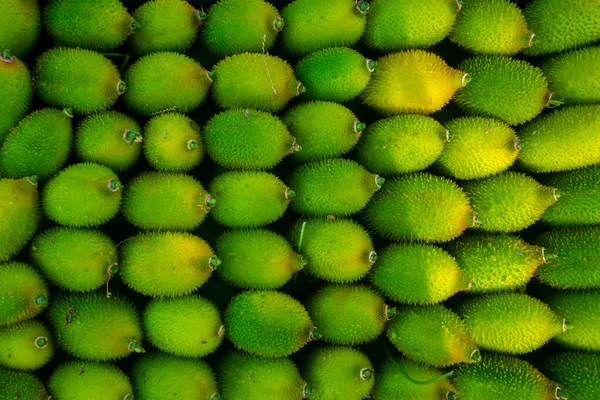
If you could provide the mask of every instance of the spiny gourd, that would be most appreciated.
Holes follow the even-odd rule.
[[[518,132],[522,149],[519,153],[518,164],[525,170],[531,172],[550,172],[567,171],[589,166],[600,163],[600,105],[582,105],[563,108],[542,116],[521,128]]]
[[[313,101],[302,103],[286,111],[282,119],[302,150],[293,153],[290,158],[298,162],[306,162],[338,157],[350,151],[357,143],[366,125],[360,122],[351,110],[337,103],[322,101]]]
[[[147,122],[144,128],[144,140],[143,145],[145,157],[152,167],[160,171],[171,172],[185,172],[195,167],[202,161],[204,154],[204,149],[199,126],[194,120],[182,114],[176,113],[165,113],[154,117]]]
[[[24,247],[37,229],[40,217],[38,201],[37,177],[34,176],[17,180],[8,178],[0,179],[0,261],[7,261]]]
[[[457,314],[441,305],[433,305],[424,307],[404,307],[399,310],[397,315],[390,323],[386,333],[388,338],[395,347],[410,359],[428,365],[438,367],[444,367],[466,362],[477,362],[480,358],[478,349],[467,332],[466,325]]]
[[[230,169],[259,170],[272,168],[289,154],[300,150],[295,138],[291,136],[285,124],[277,117],[269,113],[257,110],[232,109],[220,113],[212,117],[205,127],[205,140],[208,154],[215,162],[224,167]]]
[[[458,292],[469,289],[469,278],[459,267],[457,260],[440,247],[424,244],[397,244],[387,246],[380,251],[376,264],[370,274],[370,281],[374,287],[387,297],[397,302],[416,305],[429,305],[442,302]]]
[[[195,42],[200,25],[206,17],[205,13],[196,9],[185,0],[153,0],[145,3],[136,9],[133,14],[135,21],[135,33],[129,39],[130,46],[137,55],[143,55],[163,51],[171,51],[181,53],[185,53]]]
[[[447,176],[457,179],[478,179],[495,175],[506,170],[516,161],[520,148],[519,140],[514,130],[506,124],[493,118],[473,117],[460,117],[452,120],[445,124],[449,134],[440,156],[437,160],[436,167]]]
[[[377,63],[366,58],[355,50],[345,47],[335,47],[317,51],[308,55],[297,63],[294,70],[297,77],[305,86],[307,90],[303,97],[314,100],[324,100],[342,103],[357,97],[366,87],[370,79],[371,73],[375,70]]]
[[[273,45],[279,33],[285,27],[285,22],[281,17],[278,10],[269,2],[262,0],[224,0],[213,4],[207,13],[206,20],[202,30],[203,42],[211,53],[220,57],[247,52],[267,52]]]
[[[69,47],[78,47],[92,50],[105,51],[113,50],[122,45],[138,25],[127,11],[127,9],[120,0],[50,0],[44,10],[44,22],[46,30],[58,45]]]
[[[11,128],[17,124],[27,113],[29,109],[33,95],[33,87],[30,73],[25,64],[14,56],[10,50],[0,50],[0,85],[3,89],[3,94],[0,98],[0,145]],[[3,2],[1,7],[7,4]],[[0,33],[0,38],[4,36]]]
[[[139,175],[130,183],[125,196],[123,208],[123,214],[134,225],[144,229],[167,230],[182,230],[187,231],[196,228],[205,219],[206,215],[216,203],[216,199],[208,193],[198,181],[191,176],[175,173],[147,172]]]
[[[349,219],[324,219],[316,219],[300,220],[294,226],[291,233],[291,243],[306,259],[305,271],[319,279],[331,282],[344,283],[359,280],[367,274],[377,259],[377,254],[374,250],[373,245],[368,233],[362,226]]]
[[[216,273],[225,281],[230,284],[245,289],[275,289],[279,288],[289,281],[295,273],[301,270],[306,263],[303,257],[294,251],[288,242],[280,235],[271,231],[260,229],[248,229],[244,230],[232,230],[224,233],[218,237],[215,248],[222,262]]]
[[[218,199],[211,215],[218,223],[228,227],[240,228],[245,227],[257,227],[269,224],[279,219],[285,212],[290,202],[295,196],[295,192],[289,188],[276,176],[270,173],[259,171],[231,171],[220,174],[209,183],[209,191]]]
[[[555,188],[544,186],[532,178],[522,173],[512,172],[507,172],[493,177],[463,183],[462,186],[471,202],[479,223],[478,227],[484,231],[499,232],[514,232],[524,229],[539,220],[546,209],[559,200],[560,194]]]
[[[596,353],[570,351],[553,354],[544,362],[543,369],[546,375],[550,378],[559,383],[562,392],[574,399],[587,400],[594,400],[600,397],[600,387],[597,383],[600,379],[600,354]]]
[[[72,107],[75,114],[85,114],[110,108],[126,90],[126,84],[122,81],[116,66],[102,54],[93,51],[77,48],[59,48],[49,49],[37,58],[35,67],[37,92],[39,97],[46,103],[57,108],[65,108]]]
[[[564,330],[564,321],[558,316],[544,303],[525,294],[513,293],[505,293],[473,298],[460,303],[457,310],[465,322],[467,330],[473,340],[480,348],[512,354],[521,354],[528,353],[540,347]]]
[[[457,90],[466,86],[470,79],[469,74],[449,67],[442,58],[432,53],[422,50],[411,50],[403,52],[391,53],[377,60],[378,64],[366,89],[362,94],[362,99],[365,104],[384,114],[391,115],[411,113],[424,114],[431,114],[439,110],[448,103]]]
[[[30,53],[37,41],[41,28],[41,17],[40,8],[37,0],[3,0],[0,5],[0,14],[3,18],[3,22],[0,28],[0,51],[9,48],[20,58],[26,57]]]
[[[286,294],[274,291],[246,291],[233,298],[226,310],[225,319],[228,337],[236,347],[249,353],[264,357],[281,357],[289,355],[301,349],[310,341],[319,337],[308,313],[302,304],[292,297]]]
[[[139,353],[144,351],[141,345],[143,332],[136,308],[125,298],[119,295],[108,297],[101,291],[83,294],[70,294],[64,293],[56,298],[50,305],[49,319],[56,334],[60,339],[61,348],[71,355],[87,360],[100,361],[109,361],[119,359],[134,353]]]
[[[365,207],[375,192],[379,190],[385,181],[382,177],[371,173],[355,161],[342,159],[331,159],[304,164],[295,168],[286,180],[290,187],[296,192],[296,196],[291,205],[292,210],[302,214],[314,216],[325,216],[329,215],[344,216],[356,213]]]
[[[46,284],[37,271],[27,264],[19,262],[11,262],[9,263],[0,263],[0,327],[11,325],[21,322],[34,317],[42,312],[47,307],[49,294]]]
[[[398,241],[447,242],[460,235],[468,227],[473,225],[475,221],[475,215],[464,192],[452,181],[426,173],[419,173],[388,180],[383,189],[375,195],[365,210],[363,216],[366,224],[372,233],[385,238]]]
[[[387,52],[415,48],[424,48],[432,46],[443,40],[452,30],[457,15],[461,15],[462,2],[454,0],[436,0],[399,2],[395,0],[374,0],[370,2],[365,35],[365,41],[368,46],[379,51]]]
[[[143,138],[140,125],[132,118],[117,111],[107,111],[94,114],[84,119],[78,126],[76,131],[75,146],[76,152],[80,160],[87,162],[102,164],[118,172],[124,171],[133,166],[138,159],[141,151]]]
[[[16,370],[30,371],[39,369],[48,363],[52,358],[54,351],[54,342],[47,327],[41,322],[37,320],[30,320],[14,325],[8,327],[0,328],[0,366],[4,366]]]
[[[547,81],[541,70],[525,61],[513,59],[505,56],[478,56],[464,61],[457,67],[469,74],[472,78],[471,82],[465,87],[459,90],[454,98],[455,101],[463,111],[471,115],[497,118],[511,125],[522,124],[536,117],[551,101]]]
[[[348,0],[330,0],[325,2],[318,0],[294,0],[280,12],[286,24],[280,36],[281,48],[287,54],[294,57],[301,57],[307,54],[329,47],[343,46],[350,47],[357,43],[363,34],[366,23],[366,17],[369,7],[368,2],[360,0],[356,1]]]
[[[483,54],[496,54],[513,55],[534,44],[535,34],[528,29],[527,22],[520,8],[509,0],[469,0],[464,2],[461,12],[457,15],[455,23],[449,37],[451,41],[473,52]]]
[[[513,290],[524,287],[533,276],[539,266],[543,265],[552,255],[545,248],[529,244],[518,237],[506,234],[465,234],[449,244],[449,252],[453,254],[464,273],[472,280],[473,284],[469,293],[488,293]]]
[[[117,254],[115,245],[108,236],[99,230],[70,228],[66,227],[57,227],[46,231],[34,238],[31,248],[31,259],[49,281],[63,289],[73,291],[90,291],[100,288],[118,271]]]
[[[225,330],[216,306],[209,301],[199,296],[194,295],[173,299],[154,299],[146,307],[143,314],[143,323],[148,341],[162,351],[175,355],[193,358],[202,357],[215,351],[221,343]]]
[[[187,113],[197,108],[205,99],[212,83],[212,79],[207,71],[198,63],[185,55],[172,52],[160,52],[147,55],[139,59],[125,71],[125,80],[128,86],[124,96],[124,103],[130,110],[142,115],[153,115],[167,111],[173,111],[181,113]]]
[[[54,369],[48,381],[48,388],[53,398],[80,400],[78,399],[100,400],[110,398],[122,400],[134,400],[133,389],[129,378],[118,368],[110,364],[104,364],[86,361],[72,361],[60,365]]]
[[[25,372],[18,372],[8,368],[0,367],[0,381],[4,383],[0,388],[0,398],[7,399],[13,399],[42,400],[48,400],[48,394],[44,385],[39,378],[32,374]]]
[[[396,310],[385,304],[383,299],[374,291],[366,286],[359,285],[355,286],[331,285],[326,285],[312,295],[305,304],[308,312],[319,331],[324,341],[335,344],[346,345],[356,345],[372,341],[383,331],[386,321],[394,317]]]
[[[70,150],[72,138],[72,126],[71,119],[67,112],[55,109],[47,108],[33,112],[23,119],[6,137],[0,149],[0,175],[5,177],[20,178],[32,175],[36,175],[43,180],[48,178],[61,169],[67,160]]]
[[[104,224],[113,218],[119,210],[121,199],[121,184],[116,174],[107,167],[98,164],[86,163],[80,163],[71,165],[52,178],[44,188],[43,199],[45,215],[53,221],[63,225],[74,227],[94,227]]]
[[[220,393],[224,399],[237,400],[248,400],[279,399],[300,400],[305,398],[311,393],[311,389],[306,384],[302,378],[296,366],[290,359],[285,357],[274,359],[260,357],[241,352],[233,351],[228,353],[222,358],[218,367],[218,372],[220,383]]]
[[[214,79],[213,90],[213,96],[216,103],[222,108],[240,108],[257,109],[270,112],[277,112],[282,110],[291,99],[307,89],[296,79],[292,67],[284,60],[278,57],[267,54],[251,53],[244,53],[230,56],[219,62],[214,68],[211,75]]]
[[[205,283],[209,278],[213,270],[220,264],[220,260],[216,257],[208,244],[199,237],[186,233],[166,232],[164,233],[141,233],[124,243],[121,248],[121,255],[120,274],[124,282],[134,290],[148,296],[165,296],[170,297],[187,295]]]
[[[310,353],[302,369],[302,374],[306,380],[308,385],[312,390],[309,396],[310,400],[336,400],[340,399],[353,400],[361,400],[369,394],[376,379],[373,365],[367,356],[357,349],[346,347],[318,347]]]
[[[369,125],[361,137],[355,154],[359,162],[369,171],[385,176],[413,172],[425,169],[435,161],[441,154],[447,141],[447,131],[439,122],[428,116],[416,115],[403,115],[383,119]]]

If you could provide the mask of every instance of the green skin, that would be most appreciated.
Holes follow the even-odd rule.
[[[226,311],[225,318],[228,337],[237,348],[252,354],[264,357],[280,357],[287,356],[301,349],[311,340],[316,337],[315,328],[308,313],[302,304],[287,294],[274,291],[247,291],[233,298]]]
[[[228,169],[259,170],[271,169],[289,154],[300,150],[285,124],[278,118],[266,112],[255,110],[247,110],[236,109],[225,111],[212,117],[205,127],[205,140],[208,153],[213,161]]]
[[[39,369],[48,363],[52,358],[54,351],[54,343],[50,332],[43,323],[37,320],[28,320],[26,322],[8,327],[0,328],[0,366],[4,366],[15,370],[26,371],[31,371]]]
[[[19,178],[36,175],[42,180],[48,179],[62,168],[66,162],[71,149],[72,133],[72,126],[71,119],[64,111],[48,108],[33,112],[23,119],[7,136],[0,150],[0,175],[6,177]]]
[[[143,334],[142,327],[138,317],[137,311],[129,301],[120,296],[107,297],[103,292],[95,292],[90,294],[63,294],[50,305],[49,319],[56,334],[60,338],[61,348],[71,355],[87,360],[98,361],[109,361],[126,357],[132,353],[144,351],[141,345]]]
[[[2,15],[3,21],[0,31],[0,51],[9,48],[20,58],[26,57],[30,53],[37,41],[41,28],[41,18],[40,7],[37,0],[6,0],[1,2],[0,7],[0,15]],[[4,107],[0,107],[3,111]]]
[[[100,400],[109,398],[123,400],[133,400],[133,389],[128,377],[118,368],[110,364],[104,364],[85,361],[76,361],[62,364],[55,368],[48,382],[48,388],[53,398],[62,399],[79,399]]]
[[[29,373],[19,372],[2,367],[0,367],[0,381],[4,383],[0,388],[0,398],[11,399],[46,400],[48,399],[48,394],[44,385],[37,377]]]
[[[79,47],[92,50],[103,51],[114,50],[123,44],[134,31],[134,21],[120,0],[51,0],[44,10],[44,23],[47,31],[58,45],[68,47]]]
[[[25,64],[16,58],[10,57],[4,57],[4,55],[11,55],[5,51],[0,60],[0,85],[3,89],[3,94],[0,98],[0,145],[11,128],[15,126],[27,113],[30,107],[33,94],[33,88],[30,74]],[[5,37],[1,32],[0,37]],[[3,24],[1,29],[6,26]],[[3,2],[1,7],[5,5]]]
[[[600,354],[596,353],[578,352],[570,352],[555,353],[545,362],[542,368],[548,377],[559,383],[560,387],[569,398],[584,400],[595,400],[600,397],[600,387],[596,384],[600,379]]]
[[[65,290],[86,292],[97,289],[104,285],[118,270],[116,246],[107,235],[98,230],[78,229],[63,227],[58,227],[46,231],[34,238],[31,248],[31,256],[34,263],[49,281]]]
[[[556,291],[546,298],[544,300],[553,311],[565,318],[566,330],[554,338],[555,342],[565,348],[596,352],[600,351],[600,315],[598,312],[598,301],[600,301],[600,293],[596,290],[588,291]]]
[[[200,128],[197,123],[185,115],[174,113],[165,113],[152,118],[146,125],[144,129],[144,140],[143,144],[145,157],[154,169],[167,172],[184,172],[193,169],[202,161],[204,154],[204,147],[201,139]]]
[[[141,127],[134,119],[116,111],[107,111],[98,113],[88,117],[81,122],[77,129],[75,142],[77,155],[82,161],[102,164],[118,172],[125,171],[134,165],[138,159],[141,151],[142,134]]]
[[[48,289],[44,281],[37,271],[28,265],[20,262],[5,263],[7,264],[0,263],[0,327],[12,325],[34,317],[42,312],[48,304]]]

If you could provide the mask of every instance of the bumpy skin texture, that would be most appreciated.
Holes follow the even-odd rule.
[[[430,117],[418,115],[404,115],[383,119],[369,125],[360,140],[356,153],[357,160],[369,171],[386,176],[418,171],[426,168],[434,162],[441,154],[446,142],[446,129],[438,122]]]
[[[99,164],[85,163],[71,165],[62,171],[48,182],[44,189],[43,199],[45,215],[53,221],[71,227],[94,227],[104,224],[113,218],[119,210],[122,190],[116,174],[108,168]]]
[[[600,354],[597,353],[571,352],[563,352],[551,355],[549,359],[543,364],[543,370],[549,378],[557,382],[561,388],[570,398],[584,400],[594,400],[600,397],[600,387],[597,383],[600,379]]]
[[[51,0],[44,9],[44,24],[50,36],[55,40],[58,45],[70,47],[78,47],[93,50],[103,51],[114,50],[124,43],[127,38],[134,32],[133,25],[133,20],[120,0]]]
[[[374,196],[364,213],[364,220],[372,233],[385,238],[397,241],[448,242],[458,236],[468,227],[473,225],[474,214],[467,197],[463,191],[452,181],[425,173],[420,173],[387,180],[383,189]]]
[[[600,313],[598,307],[598,303],[600,300],[600,292],[596,291],[554,291],[550,296],[544,299],[551,309],[566,319],[566,331],[556,336],[554,340],[559,344],[564,347],[596,352],[600,351]]]
[[[15,128],[10,131],[0,149],[0,176],[16,178],[20,178],[33,175],[37,175],[41,179],[46,179],[61,169],[66,161],[71,149],[72,133],[72,126],[71,119],[61,110],[47,108],[33,112],[21,121]]]
[[[201,138],[200,128],[196,122],[187,116],[176,113],[166,113],[154,117],[145,125],[143,146],[146,159],[154,169],[167,172],[185,172],[195,167],[202,161],[204,154],[204,147]]]
[[[43,311],[48,303],[48,290],[44,281],[37,271],[28,265],[20,262],[5,263],[7,264],[0,263],[0,327],[11,325],[34,317]]]
[[[205,127],[205,140],[208,153],[212,160],[224,167],[230,169],[256,170],[271,169],[280,162],[283,158],[296,149],[295,140],[291,135],[286,126],[280,119],[268,113],[257,110],[250,110],[235,109],[222,112],[212,117]]]
[[[209,301],[199,296],[187,296],[182,298],[170,299],[156,299],[149,303],[144,312],[143,317],[144,330],[147,334],[149,342],[162,351],[175,355],[194,358],[205,356],[215,351],[220,344],[224,333],[222,322],[217,308]]]
[[[479,223],[478,228],[489,232],[515,232],[526,228],[539,220],[546,209],[559,200],[560,193],[554,188],[544,186],[525,174],[513,172],[507,172],[494,177],[462,183],[463,188],[470,200],[473,208],[477,215],[477,219]]]
[[[424,48],[429,47],[441,41],[450,33],[460,8],[455,0],[435,0],[399,2],[395,0],[373,0],[370,5],[365,34],[366,44],[372,48],[384,52],[396,51],[411,48]]]
[[[407,307],[400,310],[398,314],[390,324],[387,331],[387,336],[394,346],[405,355],[415,361],[432,366],[443,367],[465,362],[471,362],[477,352],[477,348],[468,334],[465,324],[458,315],[441,305],[434,305],[425,307]]]
[[[57,336],[60,337],[61,348],[70,354],[86,360],[101,361],[110,361],[125,357],[140,348],[143,335],[142,328],[136,310],[132,304],[122,296],[113,294],[109,299],[103,291],[86,294],[63,294],[53,301],[49,308],[49,319]]]
[[[23,372],[18,372],[4,367],[0,367],[0,381],[4,383],[0,388],[0,398],[11,399],[44,400],[48,400],[48,394],[44,385],[37,377],[29,373]]]
[[[118,172],[126,170],[135,164],[139,157],[142,147],[141,136],[133,138],[133,132],[141,134],[141,127],[133,118],[115,111],[108,111],[94,114],[83,120],[77,128],[75,142],[77,155],[82,161],[102,164]]]
[[[363,209],[372,197],[381,187],[380,177],[367,171],[364,167],[352,160],[336,159],[330,159],[301,165],[293,170],[286,180],[290,187],[295,191],[297,196],[291,204],[291,208],[298,213],[313,216],[326,216],[330,215],[345,216],[356,213]]]
[[[16,370],[29,371],[37,370],[47,364],[52,358],[54,351],[54,342],[50,333],[44,324],[37,320],[30,320],[20,324],[12,325],[8,327],[0,328],[0,367],[3,366]]]
[[[532,32],[528,29],[526,20],[521,10],[518,6],[509,0],[468,0],[462,2],[463,6],[457,17],[453,28],[450,34],[450,40],[455,43],[475,53],[486,54],[496,54],[513,55],[534,43],[532,39]]]
[[[445,144],[436,165],[446,176],[457,179],[477,179],[495,175],[509,168],[516,160],[520,148],[518,139],[514,130],[505,123],[491,118],[473,117],[462,117],[451,120],[446,124],[449,134],[449,139]]]
[[[337,219],[332,221],[324,219],[301,220],[295,224],[291,234],[291,242],[295,247],[307,260],[305,271],[316,277],[330,282],[345,283],[359,280],[368,273],[376,259],[372,242],[367,231],[361,226],[351,220]]]
[[[216,221],[224,226],[236,228],[264,226],[277,220],[283,215],[287,208],[291,198],[285,184],[276,176],[267,172],[255,171],[243,171],[237,172],[233,171],[223,173],[215,178],[209,185],[209,190],[218,200],[211,215]]]
[[[307,87],[307,92],[303,97],[314,100],[325,100],[342,103],[358,96],[366,87],[370,79],[371,72],[369,62],[363,55],[352,49],[343,47],[325,49],[309,54],[296,64],[295,69],[296,76]]]
[[[545,77],[540,69],[524,61],[514,59],[504,56],[478,56],[464,61],[457,67],[468,73],[472,78],[471,82],[465,87],[458,91],[454,99],[463,111],[471,115],[497,118],[511,125],[522,124],[536,117],[547,106],[549,95],[548,85]]]
[[[132,48],[137,55],[143,55],[163,51],[170,51],[184,53],[192,46],[196,38],[201,22],[200,13],[185,0],[154,0],[146,3],[135,10],[133,17],[140,26],[135,31],[134,35],[130,37],[130,43]]]
[[[456,91],[467,84],[468,80],[464,72],[449,67],[442,58],[432,53],[421,50],[412,50],[404,52],[392,53],[377,60],[378,65],[366,89],[362,95],[363,102],[383,114],[392,115],[411,113],[424,114],[430,114],[438,111],[449,102]]]
[[[356,144],[361,136],[357,126],[359,122],[357,118],[351,110],[337,103],[322,101],[311,101],[302,103],[286,111],[282,118],[302,150],[292,154],[290,158],[298,162],[305,162],[338,157],[350,151]]]
[[[279,288],[289,281],[293,275],[304,267],[305,262],[301,255],[295,252],[287,241],[277,233],[265,230],[252,229],[250,230],[232,230],[221,235],[216,241],[216,251],[222,263],[216,270],[218,275],[229,284],[245,289],[275,289]]]
[[[125,399],[128,394],[133,395],[133,389],[128,377],[118,368],[110,364],[105,364],[83,361],[75,361],[59,365],[53,372],[48,381],[48,388],[53,398],[62,399],[78,399],[101,400],[109,398],[120,399]]]
[[[76,48],[55,48],[47,51],[37,58],[35,67],[37,91],[40,98],[46,103],[58,108],[73,107],[74,112],[78,114],[84,114],[107,109],[114,105],[124,89],[119,73],[116,67],[111,61],[101,54],[93,51]]]
[[[521,142],[522,149],[518,157],[518,162],[523,169],[530,172],[553,172],[574,170],[600,163],[600,105],[583,105],[563,108],[540,117],[521,128],[518,132]]]
[[[3,89],[3,94],[0,98],[0,142],[1,144],[10,129],[18,123],[28,112],[33,94],[33,88],[30,74],[25,64],[15,57],[11,62],[6,62],[0,59],[0,85]],[[1,33],[0,37],[4,37]]]
[[[310,400],[335,400],[339,399],[354,400],[361,400],[369,394],[374,384],[373,367],[366,355],[355,349],[348,347],[319,347],[312,351],[302,369],[303,375],[312,391],[310,395]],[[361,371],[364,376],[370,378],[364,380],[361,376]]]
[[[178,230],[189,231],[199,226],[211,208],[211,197],[197,180],[187,175],[171,173],[149,172],[139,175],[131,182],[126,192],[123,209],[123,214],[134,225],[144,229],[167,230]]]
[[[537,400],[555,399],[557,386],[530,364],[517,358],[491,353],[483,353],[481,362],[474,364],[462,364],[458,366],[453,381],[456,387],[458,398],[466,400],[500,400],[510,398],[518,399]]]
[[[171,297],[189,294],[207,281],[214,268],[211,263],[211,259],[214,255],[209,245],[199,237],[186,233],[179,233],[168,232],[164,233],[141,233],[121,245],[121,257],[120,274],[124,282],[134,290],[149,296],[166,296]]]
[[[57,227],[46,231],[34,238],[31,248],[31,258],[47,279],[62,289],[73,291],[90,291],[100,288],[113,275],[112,268],[116,267],[117,259],[117,253],[115,245],[108,236],[98,230],[78,229],[63,227]]]
[[[220,57],[247,52],[268,52],[274,43],[279,31],[278,25],[284,26],[284,21],[278,22],[280,18],[279,11],[269,2],[262,0],[224,0],[212,5],[207,14],[207,18],[202,30],[203,42],[212,54]]]
[[[40,217],[38,205],[38,194],[37,185],[30,182],[28,178],[24,178],[17,180],[7,179],[0,179],[0,261],[8,261],[11,257],[22,249],[33,235],[37,229]]]
[[[0,49],[10,49],[20,58],[26,57],[30,53],[38,38],[41,26],[41,15],[39,6],[37,0],[6,0],[1,2],[0,7],[0,15],[2,15],[3,22],[0,28]]]
[[[471,293],[488,293],[513,290],[525,286],[533,276],[539,266],[546,262],[546,251],[550,252],[551,249],[546,250],[542,247],[529,244],[518,237],[506,234],[466,234],[450,243],[449,248],[451,254],[453,254],[461,268],[473,283],[469,291]]]
[[[185,55],[172,52],[159,52],[144,56],[134,63],[125,73],[125,80],[128,86],[124,99],[125,105],[131,110],[139,114],[150,115],[166,111],[173,111],[181,113],[187,113],[197,108],[205,99],[212,83],[207,71],[198,63]]]
[[[219,364],[218,371],[220,383],[220,393],[223,398],[233,400],[262,400],[266,398],[276,400],[300,400],[305,398],[304,391],[305,384],[295,364],[289,358],[268,359],[241,352],[230,352],[225,355]]]
[[[563,320],[558,316],[545,304],[538,300],[524,294],[514,293],[506,293],[474,298],[460,304],[457,311],[465,321],[467,329],[473,340],[480,348],[512,354],[525,354],[537,349],[563,331]]]
[[[236,347],[249,353],[265,357],[280,357],[287,356],[301,349],[310,340],[313,328],[313,324],[308,313],[302,304],[287,294],[274,291],[247,291],[233,298],[228,306],[225,317],[228,337]]]
[[[538,55],[554,53],[570,48],[587,44],[600,38],[600,4],[595,0],[573,0],[568,3],[568,7],[560,0],[532,0],[524,10],[524,14],[530,28],[537,36],[533,46],[523,52],[528,55]]]
[[[281,14],[286,24],[281,34],[281,45],[283,51],[290,56],[301,57],[305,55],[328,47],[345,46],[350,47],[357,43],[365,30],[366,18],[364,14],[358,11],[356,3],[351,0],[330,0],[326,2],[318,0],[295,0],[282,10]]]
[[[277,112],[283,109],[289,101],[300,93],[301,86],[295,76],[291,66],[284,60],[278,57],[266,54],[252,53],[244,53],[230,56],[219,62],[213,69],[214,75],[213,96],[216,103],[223,108],[240,108],[257,109],[270,112]]]
[[[213,394],[217,393],[217,383],[213,372],[208,364],[202,360],[181,358],[161,353],[152,353],[144,355],[133,364],[131,375],[136,398],[147,400],[159,400],[170,399],[187,400],[210,399]]]
[[[442,302],[456,293],[468,288],[469,280],[454,258],[445,251],[438,247],[424,244],[398,244],[388,246],[382,249],[376,264],[370,275],[371,284],[387,297],[400,303],[418,305],[429,305]]]

